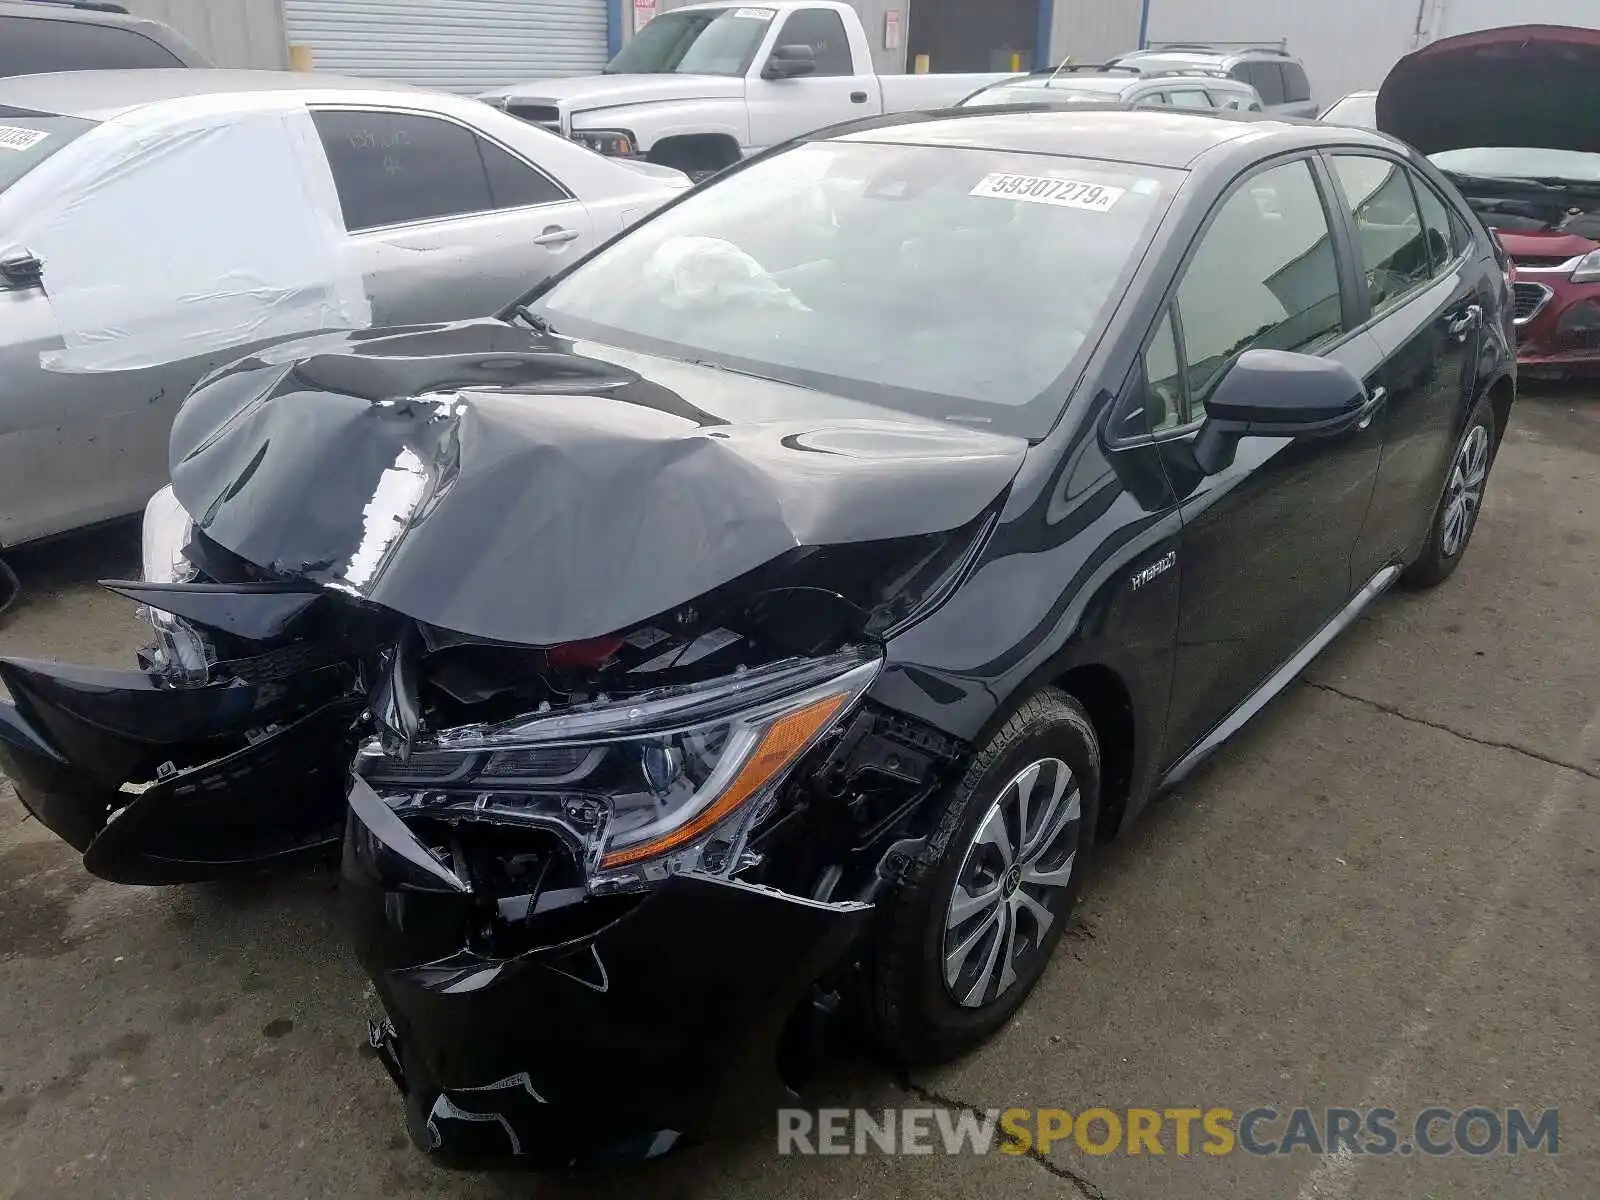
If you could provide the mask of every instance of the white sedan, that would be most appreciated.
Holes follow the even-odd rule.
[[[311,332],[446,321],[488,315],[691,185],[672,168],[607,158],[472,99],[375,82],[289,73],[174,69],[34,75],[0,80],[0,501],[0,546],[17,544],[137,511],[168,478],[167,437],[176,408],[201,376],[270,342]]]

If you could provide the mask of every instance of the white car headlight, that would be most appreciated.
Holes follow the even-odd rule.
[[[141,534],[143,580],[150,583],[183,583],[194,579],[199,572],[184,554],[194,530],[191,518],[168,485],[156,493],[146,505]],[[170,613],[146,605],[139,610],[154,626],[156,642],[149,652],[150,665],[174,684],[199,687],[208,681],[213,657],[204,639],[184,621]]]
[[[1572,282],[1581,284],[1600,282],[1600,250],[1588,253],[1577,263],[1571,277]]]
[[[171,486],[166,486],[156,493],[146,505],[142,529],[142,569],[144,581],[154,583],[185,582],[194,576],[195,570],[184,554],[193,530],[192,519],[175,496]]]

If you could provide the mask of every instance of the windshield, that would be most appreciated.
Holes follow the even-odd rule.
[[[776,13],[772,8],[742,7],[669,13],[651,19],[603,70],[607,74],[656,74],[674,73],[740,76],[747,71]]]
[[[0,106],[0,192],[4,191],[60,149],[95,126],[95,122],[65,116],[35,112],[31,110]]]
[[[1375,128],[1377,120],[1376,113],[1376,104],[1377,98],[1375,93],[1357,93],[1345,97],[1334,104],[1323,113],[1320,119],[1328,123],[1365,128]]]
[[[1581,152],[1542,148],[1487,147],[1446,151],[1430,156],[1430,160],[1440,169],[1454,174],[1493,178],[1521,178],[1589,183],[1600,182],[1600,153]]]
[[[961,107],[980,107],[1019,104],[1035,104],[1068,105],[1078,103],[1114,101],[1128,85],[1128,79],[1059,79],[1052,83],[1041,80],[1002,84],[985,89],[965,99]]]
[[[1131,275],[1181,175],[1174,171],[1116,163],[948,147],[828,142],[806,144],[726,176],[648,221],[574,270],[533,305],[561,334],[771,378],[874,404],[1029,437],[1044,436],[1059,414],[1065,387]]]

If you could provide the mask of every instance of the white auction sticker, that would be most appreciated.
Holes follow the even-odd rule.
[[[975,196],[1044,204],[1100,212],[1108,211],[1125,195],[1126,189],[1057,177],[1047,177],[1001,173],[991,173],[983,178],[968,194]]]
[[[15,151],[27,151],[49,136],[47,132],[19,127],[0,125],[0,149]]]
[[[731,15],[736,19],[744,19],[770,21],[775,15],[775,10],[749,7],[736,9]]]

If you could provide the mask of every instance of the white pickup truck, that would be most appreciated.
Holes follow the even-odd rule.
[[[479,97],[511,113],[609,155],[640,156],[702,177],[765,148],[838,122],[871,115],[947,107],[979,88],[1012,76],[1008,74],[908,74],[879,76],[874,70],[868,37],[854,8],[834,0],[794,0],[759,4],[698,4],[661,14],[644,25],[598,76],[542,80],[509,86]]]

